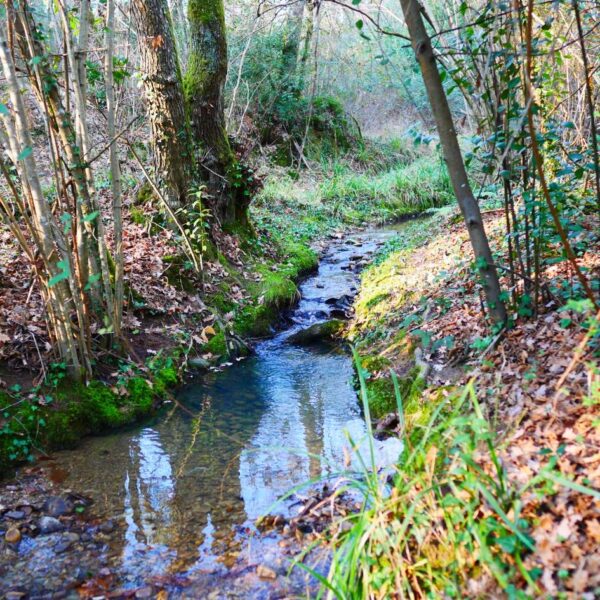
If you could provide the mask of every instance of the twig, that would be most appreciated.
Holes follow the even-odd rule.
[[[94,157],[86,161],[86,167],[90,165],[109,149],[115,141],[116,141],[130,128],[133,123],[141,117],[141,115],[137,115],[112,138]]]
[[[41,368],[42,372],[42,381],[44,381],[46,377],[46,372],[44,362],[39,349],[36,338],[33,332],[29,331],[30,334],[34,342],[40,363]]]
[[[482,361],[489,352],[494,349],[506,331],[506,329],[502,328],[487,347],[481,355],[480,354],[479,360]]]
[[[149,184],[164,205],[171,218],[181,233],[185,244],[189,252],[189,256],[193,263],[196,270],[199,274],[202,270],[197,258],[195,252],[183,227],[165,198],[149,175],[133,146],[126,137],[124,140],[136,160]]]

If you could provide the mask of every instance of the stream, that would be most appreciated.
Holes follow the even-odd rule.
[[[168,404],[157,418],[136,428],[86,440],[75,450],[58,452],[41,466],[49,476],[59,474],[65,495],[73,491],[92,499],[95,518],[74,532],[61,530],[30,537],[24,535],[18,546],[4,544],[0,566],[0,591],[8,597],[78,597],[77,587],[92,576],[89,598],[103,589],[116,591],[112,597],[156,597],[157,590],[165,590],[165,597],[208,598],[279,598],[310,594],[316,584],[300,568],[288,573],[292,553],[289,542],[276,530],[261,534],[256,531],[255,519],[268,512],[290,516],[308,491],[301,485],[344,468],[350,436],[363,442],[360,452],[366,452],[366,427],[357,395],[352,384],[353,368],[349,352],[331,343],[318,342],[304,346],[293,344],[294,335],[311,325],[341,314],[357,291],[359,271],[378,248],[398,232],[402,225],[389,229],[367,230],[329,244],[316,273],[300,285],[301,299],[287,317],[288,326],[272,338],[257,343],[254,355],[223,370],[198,373],[177,393],[180,405]],[[376,442],[376,461],[381,467],[395,462],[401,449],[399,439]],[[299,489],[283,502],[276,500],[297,485]],[[325,560],[316,569],[327,570]]]

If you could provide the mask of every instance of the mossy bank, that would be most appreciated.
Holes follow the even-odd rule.
[[[0,475],[10,473],[10,468],[25,461],[33,461],[36,455],[47,451],[74,447],[86,435],[100,434],[138,422],[154,413],[180,381],[178,365],[181,359],[181,350],[175,350],[168,356],[158,356],[150,361],[142,368],[123,367],[111,384],[95,380],[86,385],[66,378],[62,365],[53,365],[43,384],[24,391],[15,385],[7,392],[0,392]]]

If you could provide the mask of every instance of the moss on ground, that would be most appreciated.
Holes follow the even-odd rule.
[[[445,216],[448,211],[442,210],[428,219],[418,220],[405,225],[400,236],[383,247],[373,260],[373,264],[362,273],[360,290],[354,304],[355,312],[347,333],[349,338],[355,345],[361,361],[361,366],[368,376],[366,381],[370,411],[375,419],[397,410],[397,399],[390,371],[403,374],[398,379],[401,400],[409,437],[420,435],[421,428],[427,423],[435,406],[422,398],[426,387],[421,368],[415,364],[414,355],[416,347],[415,337],[410,334],[418,322],[419,314],[414,312],[414,304],[420,298],[428,295],[431,290],[415,257],[420,247],[427,242],[431,231]]]
[[[217,290],[207,297],[206,302],[219,314],[233,313],[233,317],[227,324],[227,333],[219,325],[217,333],[199,351],[227,360],[229,352],[227,334],[244,338],[263,337],[270,334],[282,310],[291,306],[300,298],[297,283],[301,277],[316,269],[318,265],[318,254],[305,243],[280,239],[271,241],[270,253],[265,252],[257,238],[245,236],[241,240],[242,245],[249,254],[251,262],[245,268],[259,275],[260,280],[244,279],[222,254],[219,261],[228,273],[228,277],[218,285]],[[235,285],[245,290],[246,300],[237,303],[231,299],[231,288]],[[244,349],[237,348],[238,353]]]
[[[83,436],[103,433],[129,425],[151,415],[160,403],[161,398],[179,382],[179,375],[172,359],[163,359],[161,366],[155,366],[148,375],[137,375],[129,377],[123,383],[120,394],[114,388],[100,381],[92,381],[88,385],[63,379],[55,386],[44,386],[34,392],[9,394],[0,392],[0,475],[12,466],[27,460],[32,460],[36,451],[61,449],[74,447]]]

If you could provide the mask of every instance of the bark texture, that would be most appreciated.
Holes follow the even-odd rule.
[[[465,222],[481,276],[490,316],[495,323],[504,324],[507,318],[506,310],[501,298],[501,291],[498,276],[489,245],[480,210],[469,183],[453,120],[437,66],[430,39],[423,22],[421,6],[417,0],[401,0],[401,5],[415,54],[421,70],[428,97],[434,116],[444,156],[453,188]]]
[[[132,9],[141,55],[141,66],[146,97],[148,114],[152,130],[152,139],[155,161],[155,172],[159,187],[173,209],[185,204],[189,183],[192,158],[190,150],[189,135],[180,69],[173,30],[167,0],[132,0]]]
[[[227,48],[223,0],[190,0],[188,4],[188,15],[190,42],[187,71],[184,80],[185,97],[191,119],[191,125],[194,143],[199,149],[202,174],[207,184],[215,217],[223,224],[247,222],[246,214],[249,201],[243,168],[238,162],[229,142],[225,123],[223,91],[227,72]]]

